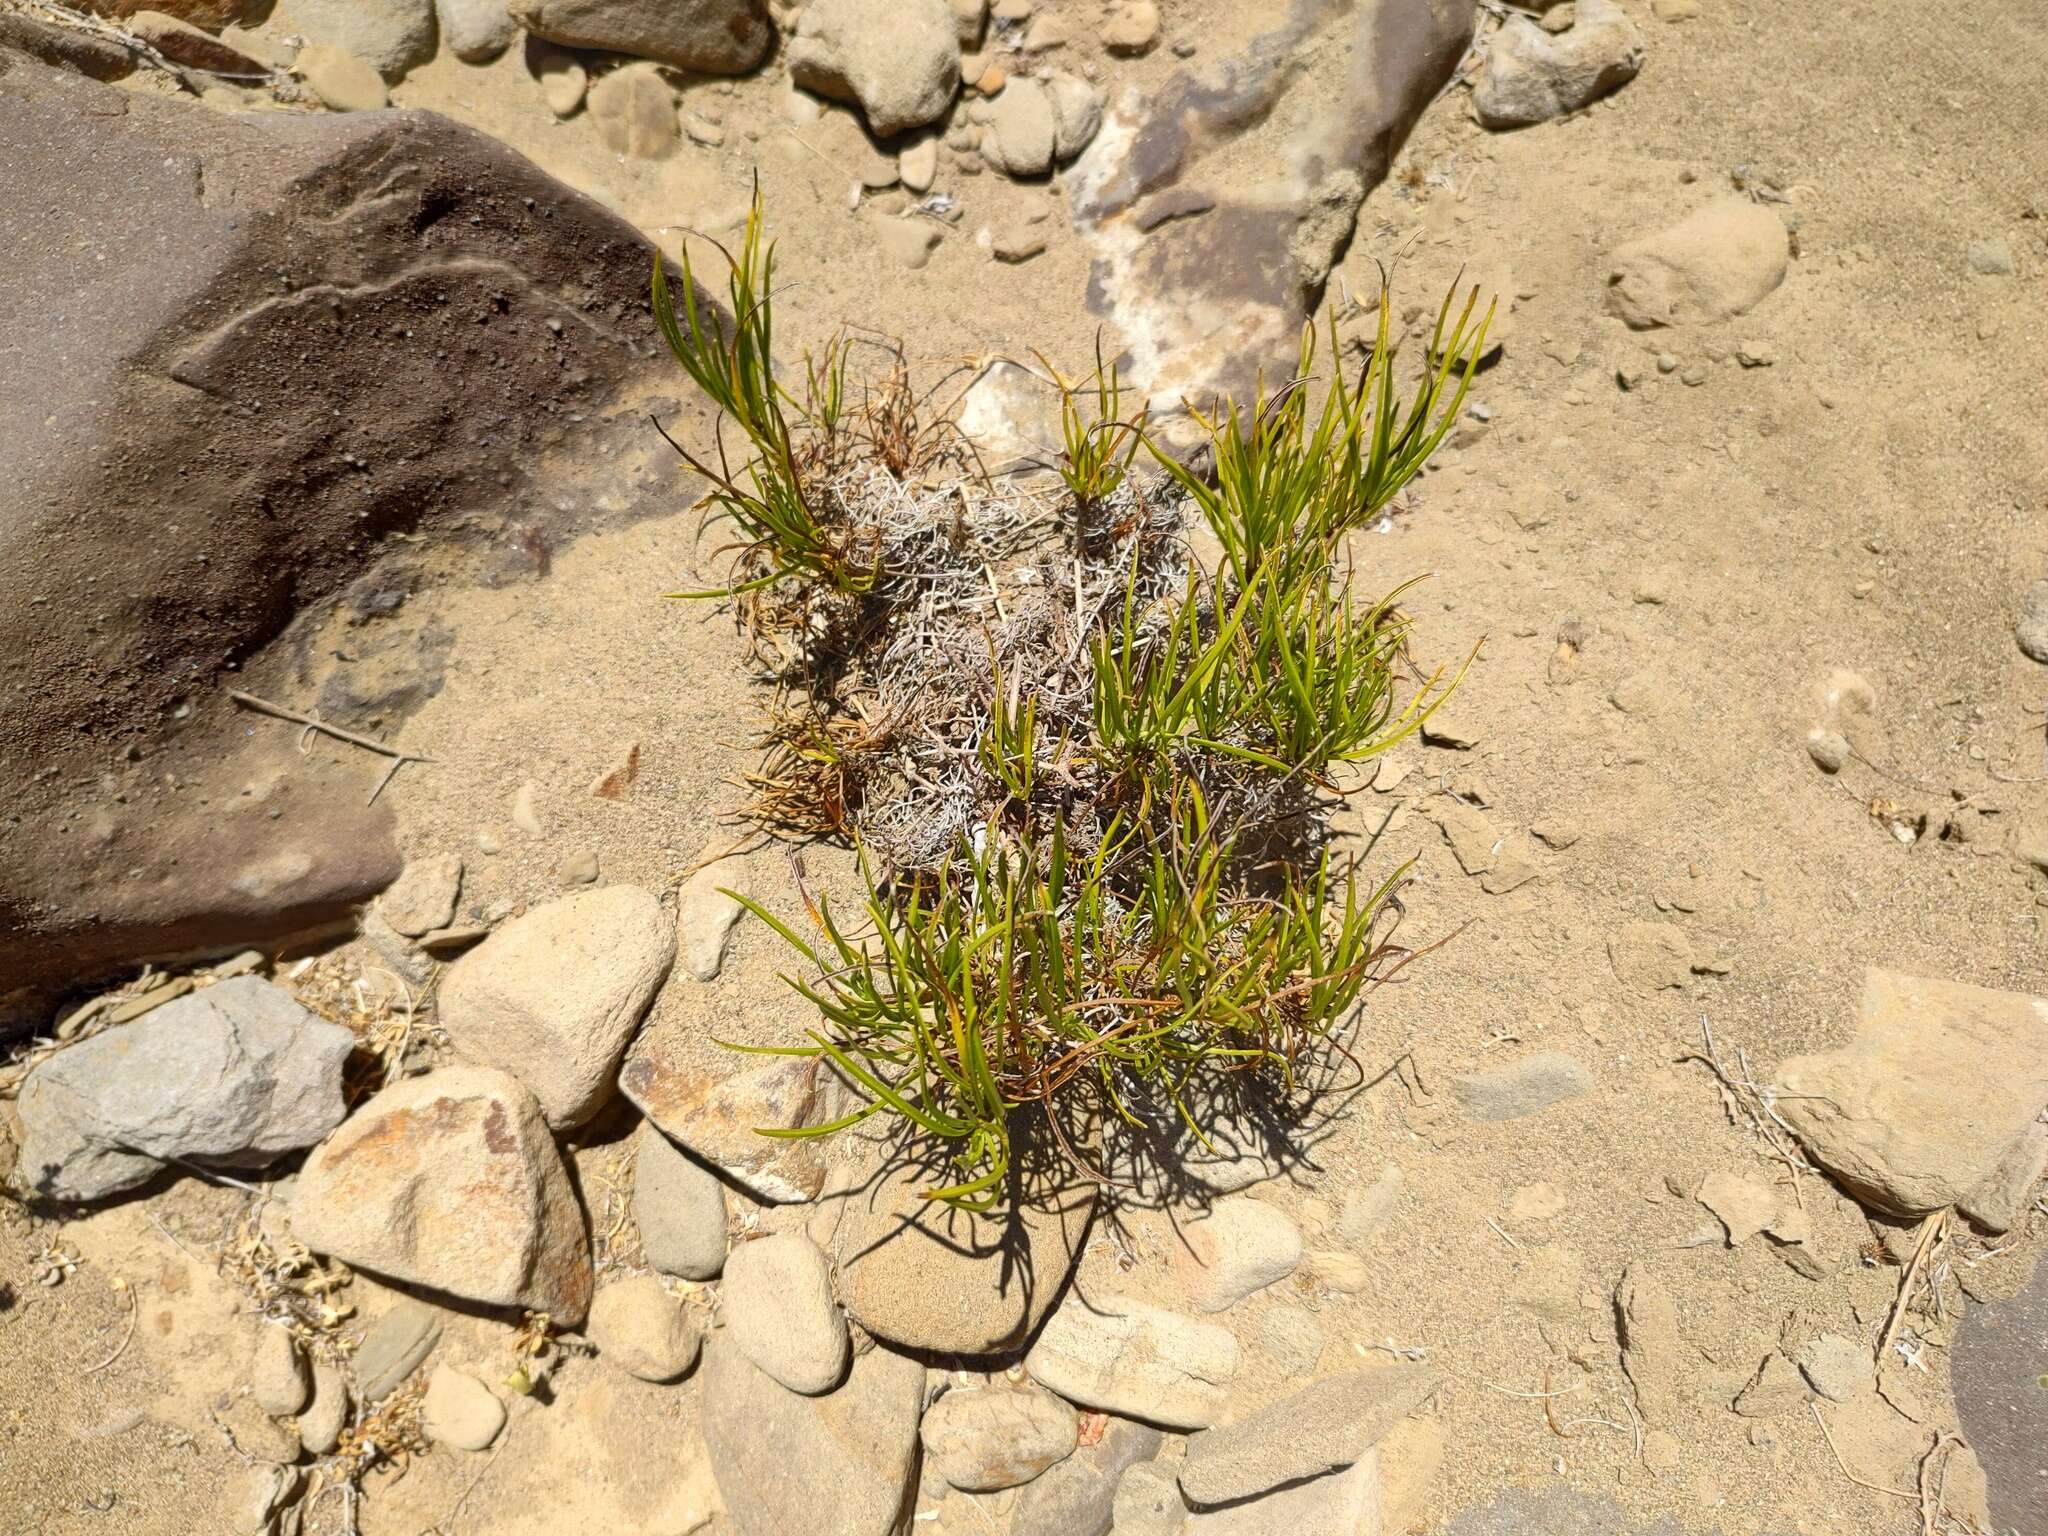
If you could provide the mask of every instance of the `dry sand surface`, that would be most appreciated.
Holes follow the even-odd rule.
[[[1441,1532],[1504,1489],[1571,1490],[1618,1505],[1623,1530],[1838,1536],[1928,1530],[1914,1482],[1934,1431],[1956,1427],[1947,1369],[1954,1320],[1925,1326],[1916,1368],[1894,1352],[1874,1394],[1760,1418],[1730,1408],[1768,1355],[1835,1334],[1871,1347],[1888,1321],[1914,1225],[1884,1236],[1822,1176],[1790,1174],[1697,1058],[1707,1031],[1735,1076],[1849,1039],[1866,966],[2048,993],[2048,887],[2011,854],[2013,830],[2048,813],[2047,674],[2013,644],[2018,595],[2048,571],[2048,303],[2039,16],[2026,5],[1782,4],[1628,0],[1649,46],[1641,77],[1587,112],[1509,135],[1482,131],[1456,88],[1427,112],[1389,182],[1371,193],[1326,305],[1393,275],[1396,305],[1431,304],[1458,270],[1512,273],[1513,328],[1438,465],[1350,552],[1367,589],[1426,576],[1412,603],[1426,662],[1478,656],[1451,709],[1469,747],[1404,746],[1339,822],[1382,870],[1413,858],[1404,936],[1445,943],[1372,998],[1350,1047],[1367,1075],[1291,1176],[1255,1190],[1307,1233],[1310,1262],[1235,1309],[1249,1401],[1282,1394],[1304,1368],[1257,1341],[1284,1337],[1329,1368],[1406,1354],[1445,1373],[1432,1424],[1442,1464],[1404,1509],[1414,1531]],[[673,888],[701,853],[729,842],[757,696],[727,614],[663,599],[707,568],[666,460],[653,442],[620,449],[617,480],[562,491],[643,514],[552,548],[546,576],[489,587],[427,583],[402,622],[452,634],[444,684],[393,738],[438,760],[393,782],[407,855],[461,854],[465,910],[500,914],[547,899],[591,855],[603,881]],[[687,228],[730,234],[757,175],[778,244],[788,356],[852,323],[903,339],[920,378],[1032,348],[1079,368],[1093,349],[1086,253],[1053,187],[942,176],[966,212],[919,270],[901,268],[846,198],[863,142],[845,113],[793,128],[779,72],[688,88],[716,109],[724,142],[647,164],[607,153],[586,118],[555,121],[515,50],[482,68],[442,55],[392,93],[492,132],[672,246]],[[244,1463],[213,1423],[247,1347],[249,1298],[213,1261],[252,1203],[243,1190],[187,1177],[61,1223],[0,1216],[0,1529],[44,1535],[226,1531]],[[436,1452],[306,1508],[305,1531],[496,1533],[725,1530],[696,1423],[699,1380],[657,1388],[572,1353],[490,1453]],[[1796,219],[1797,256],[1782,287],[1738,320],[1676,331],[1631,333],[1604,306],[1607,253],[1724,192],[1747,188]],[[747,919],[717,982],[670,987],[658,1009],[707,1034],[781,1038],[802,1025],[773,935]],[[1677,1298],[1672,1411],[1646,1427],[1621,1364],[1614,1292],[1632,1265]],[[572,1154],[604,1271],[636,1261],[624,1204],[631,1118],[622,1104],[577,1135]],[[1100,1222],[1081,1269],[1172,1302],[1190,1284],[1170,1227]],[[1536,1114],[1488,1123],[1467,1113],[1459,1082],[1547,1053],[1577,1062],[1585,1090]],[[1723,1174],[1762,1183],[1775,1216],[1805,1211],[1822,1278],[1809,1278],[1765,1235],[1734,1245],[1694,1192]],[[1957,1244],[1947,1303],[2019,1290],[2048,1230],[2035,1212],[2002,1243]],[[1393,1166],[1400,1184],[1357,1269],[1318,1272],[1313,1257],[1342,1208]],[[495,1383],[513,1366],[505,1323],[451,1314],[441,1353]],[[1273,0],[1167,0],[1167,38],[1226,41]],[[1155,79],[1174,59],[1103,56],[1085,0],[1047,0],[1077,22],[1069,54],[1109,78]],[[1007,1502],[926,1489],[917,1531],[1000,1530]],[[997,264],[973,234],[1049,208],[1045,254]],[[749,864],[762,900],[795,911],[788,854],[770,848]],[[1836,775],[1815,766],[1807,732],[1839,722],[1855,752]],[[616,801],[587,788],[637,745],[638,780]],[[1973,243],[2006,245],[2011,275],[1973,271]],[[1868,711],[1826,702],[1847,671],[1868,685]],[[77,1255],[60,1285],[38,1280],[51,1242]],[[384,1288],[358,1277],[357,1312],[380,1310]],[[838,879],[836,855],[810,852],[813,882]]]

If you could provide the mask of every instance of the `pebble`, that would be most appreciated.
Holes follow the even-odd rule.
[[[405,1381],[432,1352],[441,1335],[441,1325],[431,1309],[417,1302],[401,1301],[367,1331],[354,1359],[356,1379],[365,1403],[374,1405]]]
[[[383,78],[372,65],[335,44],[310,41],[297,55],[292,68],[321,101],[333,111],[346,112],[380,110],[389,106],[389,95]]]
[[[752,895],[751,863],[742,856],[729,856],[701,866],[685,881],[677,896],[677,933],[686,970],[700,983],[715,980],[722,970],[731,933],[747,910],[735,894]]]
[[[1876,1388],[1876,1372],[1870,1350],[1864,1343],[1840,1334],[1821,1334],[1807,1341],[1798,1351],[1797,1362],[1806,1378],[1816,1391],[1831,1402],[1842,1403]]]
[[[308,1453],[319,1456],[334,1450],[349,1419],[349,1403],[346,1378],[339,1368],[325,1361],[316,1361],[311,1368],[311,1400],[300,1414],[298,1422],[302,1444]]]
[[[2037,1123],[2048,1109],[2048,999],[1872,968],[1865,972],[1856,1036],[1843,1048],[1788,1058],[1777,1067],[1780,1113],[1810,1155],[1868,1208],[1896,1217],[1915,1218],[1951,1206],[1989,1230],[2003,1230],[2027,1201],[2014,1195],[2013,1180],[2038,1178]]]
[[[30,1192],[52,1201],[91,1202],[147,1182],[174,1159],[203,1166],[263,1167],[290,1151],[312,1146],[344,1121],[342,1074],[356,1041],[349,1030],[309,1013],[284,987],[244,974],[175,997],[130,1022],[119,1023],[38,1061],[23,1078],[18,1096],[19,1152],[14,1177]]]
[[[1111,12],[1102,29],[1101,36],[1105,49],[1113,55],[1127,57],[1142,56],[1156,47],[1160,39],[1160,15],[1154,0],[1127,0]]]
[[[2015,636],[2020,649],[2029,659],[2048,665],[2048,578],[2034,583],[2024,596],[2015,629]]]
[[[372,1096],[308,1158],[299,1173],[290,1208],[294,1234],[311,1250],[393,1279],[440,1290],[486,1305],[542,1311],[564,1326],[577,1326],[587,1311],[593,1278],[584,1215],[540,1107],[512,1076],[489,1068],[454,1064],[395,1082]]]
[[[1460,1078],[1452,1085],[1455,1094],[1471,1119],[1490,1123],[1522,1118],[1589,1092],[1594,1085],[1591,1075],[1577,1059],[1561,1051],[1542,1051],[1484,1072]]]
[[[2003,238],[1970,243],[1967,252],[1968,265],[1973,273],[1983,276],[2009,276],[2014,274],[2016,267],[2011,247]]]
[[[794,83],[830,97],[858,104],[874,137],[884,140],[940,120],[952,104],[959,81],[958,21],[946,0],[808,0],[786,55]]]
[[[464,868],[461,858],[451,854],[407,861],[399,878],[378,898],[377,909],[391,929],[406,938],[416,938],[428,932],[451,925],[457,908]]]
[[[900,152],[897,158],[897,173],[903,185],[912,192],[922,194],[930,189],[936,177],[938,161],[938,138],[927,135]]]
[[[1733,1402],[1734,1412],[1745,1417],[1758,1418],[1778,1417],[1803,1407],[1810,1395],[1803,1377],[1795,1365],[1781,1353],[1772,1352],[1764,1361],[1754,1376]]]
[[[274,1519],[276,1513],[287,1505],[298,1490],[299,1474],[292,1468],[277,1465],[253,1464],[240,1469],[225,1497],[230,1528],[240,1536],[262,1536],[275,1530]]]
[[[617,885],[574,892],[538,906],[504,925],[447,969],[439,994],[439,1021],[450,1041],[467,1057],[513,1074],[538,1098],[551,1127],[566,1128],[586,1122],[611,1098],[621,1057],[674,962],[677,932],[657,897],[638,887]]]
[[[1072,1407],[1037,1385],[990,1384],[949,1390],[925,1413],[919,1434],[934,1469],[952,1486],[965,1492],[991,1492],[1027,1483],[1074,1452],[1078,1442],[1078,1417]]]
[[[1013,81],[988,105],[987,128],[980,145],[982,155],[996,169],[1014,178],[1045,175],[1053,164],[1056,128],[1052,99],[1041,81],[1026,78]]]
[[[793,1394],[751,1363],[726,1330],[717,1330],[705,1341],[700,1418],[703,1437],[731,1530],[756,1533],[840,1532],[868,1536],[926,1528],[908,1523],[926,1371],[922,1363],[884,1348],[869,1349],[855,1359],[846,1384],[827,1396]]]
[[[586,109],[607,149],[627,159],[661,160],[673,155],[682,140],[674,94],[658,64],[643,60],[622,65],[598,78],[587,90]],[[520,821],[517,809],[513,817],[523,830],[532,830]],[[522,797],[533,786],[521,790]]]
[[[1303,1252],[1302,1235],[1293,1221],[1276,1207],[1257,1199],[1237,1197],[1220,1201],[1206,1216],[1182,1225],[1170,1264],[1191,1279],[1194,1305],[1203,1312],[1223,1312],[1250,1295],[1285,1278],[1299,1266]]]
[[[428,1438],[438,1444],[469,1452],[479,1452],[491,1447],[504,1427],[506,1408],[482,1382],[466,1372],[444,1365],[432,1371],[421,1406],[421,1425]]]
[[[1608,307],[1633,329],[1714,323],[1748,312],[1783,282],[1790,259],[1789,235],[1778,213],[1739,194],[1728,194],[1709,202],[1668,227],[1617,246],[1606,262]],[[1680,377],[1691,382],[1691,367]]]
[[[1083,1446],[1029,1483],[1018,1494],[1009,1519],[1009,1536],[1102,1536],[1109,1531],[1117,1485],[1129,1465],[1157,1457],[1164,1439],[1158,1429],[1126,1419],[1110,1418],[1093,1445]]]
[[[306,1407],[311,1386],[304,1360],[288,1330],[277,1325],[265,1325],[260,1330],[252,1356],[250,1371],[251,1395],[264,1411],[274,1417],[285,1417],[297,1414]]]
[[[1824,772],[1832,775],[1840,772],[1851,756],[1850,744],[1840,732],[1815,726],[1807,732],[1806,749],[1813,762]]]
[[[880,191],[896,185],[898,178],[896,158],[870,145],[865,150],[859,172],[861,187],[870,192]]]
[[[728,1243],[728,1199],[724,1183],[706,1167],[674,1145],[651,1121],[643,1121],[636,1135],[632,1209],[646,1262],[659,1272],[695,1281],[715,1279],[723,1269]]]
[[[1688,386],[1696,387],[1704,384],[1708,376],[1708,370],[1703,364],[1695,363],[1686,367],[1680,374],[1681,382]]]
[[[809,1395],[830,1392],[844,1379],[851,1352],[846,1321],[833,1296],[830,1268],[825,1255],[804,1235],[792,1231],[741,1244],[727,1256],[722,1287],[723,1318],[727,1332],[750,1361],[791,1391]]]
[[[998,261],[1010,264],[1020,264],[1042,254],[1048,247],[1047,235],[1041,227],[1011,225],[994,235],[991,246],[992,255]]]
[[[1188,1512],[1173,1469],[1156,1461],[1142,1461],[1127,1468],[1120,1479],[1113,1503],[1113,1530],[1116,1536],[1181,1536]]]
[[[1737,342],[1735,357],[1739,365],[1747,370],[1774,366],[1776,361],[1775,349],[1768,343],[1754,339],[1743,339]]]
[[[941,240],[940,230],[931,220],[918,217],[889,217],[876,221],[875,228],[881,247],[902,266],[915,270],[927,266],[931,253]]]
[[[1777,1216],[1777,1200],[1769,1187],[1757,1178],[1717,1170],[1704,1179],[1695,1198],[1713,1213],[1725,1229],[1729,1247],[1736,1247],[1771,1225]]]
[[[595,852],[587,848],[576,848],[565,854],[559,866],[559,876],[563,884],[569,886],[581,886],[594,884],[598,880],[600,871],[598,857]]]
[[[696,1362],[702,1341],[699,1320],[668,1292],[657,1275],[640,1273],[601,1287],[594,1296],[586,1331],[601,1356],[639,1380],[661,1383],[680,1379]]]
[[[684,112],[682,119],[683,132],[693,142],[706,147],[720,147],[725,141],[725,130],[723,126],[710,120],[695,112]]]
[[[1324,1289],[1341,1294],[1359,1294],[1371,1284],[1372,1272],[1366,1260],[1357,1254],[1342,1249],[1318,1248],[1307,1253],[1308,1271]]]
[[[531,44],[533,48],[532,66],[537,75],[545,105],[557,119],[568,119],[581,109],[585,102],[588,86],[588,72],[580,60],[566,50]]]
[[[1623,86],[1641,70],[1646,54],[1641,34],[1615,0],[1578,0],[1574,25],[1563,35],[1552,36],[1525,15],[1511,14],[1492,39],[1471,95],[1474,116],[1489,129],[1521,128],[1577,110]]]
[[[1083,1297],[1076,1289],[1049,1317],[1025,1359],[1029,1375],[1071,1402],[1173,1428],[1202,1428],[1214,1422],[1223,1410],[1239,1366],[1239,1345],[1228,1328],[1117,1296]]]
[[[1655,363],[1658,373],[1668,375],[1678,370],[1681,361],[1677,355],[1669,352],[1661,352],[1656,355]]]

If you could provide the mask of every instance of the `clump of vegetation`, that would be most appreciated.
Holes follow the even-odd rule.
[[[1401,869],[1371,883],[1332,857],[1325,828],[1338,766],[1365,762],[1416,732],[1457,681],[1411,667],[1400,592],[1361,602],[1343,566],[1344,535],[1371,523],[1423,467],[1460,411],[1491,318],[1444,300],[1422,375],[1402,402],[1384,295],[1377,344],[1356,378],[1333,377],[1312,411],[1318,338],[1305,329],[1297,376],[1276,392],[1204,420],[1214,470],[1198,473],[1159,448],[1100,352],[1085,384],[1062,380],[1061,494],[992,486],[951,424],[926,416],[899,356],[856,402],[848,393],[849,343],[838,341],[788,389],[773,370],[773,261],[757,204],[727,274],[731,321],[700,304],[686,256],[680,313],[658,260],[652,299],[667,345],[722,416],[716,463],[677,448],[709,484],[714,519],[732,530],[730,582],[694,596],[727,597],[777,686],[750,812],[767,829],[852,843],[866,883],[864,910],[850,921],[819,900],[802,929],[742,896],[806,964],[786,979],[820,1011],[813,1044],[866,1098],[862,1108],[812,1135],[887,1112],[951,1148],[956,1174],[927,1196],[981,1209],[1002,1199],[1022,1110],[1040,1110],[1063,1152],[1092,1171],[1092,1131],[1163,1097],[1199,1138],[1198,1091],[1212,1074],[1269,1073],[1290,1086],[1298,1067],[1411,952],[1393,941]],[[747,459],[734,468],[722,437],[726,420],[744,436]],[[1197,559],[1189,532],[1198,518],[1218,553]]]

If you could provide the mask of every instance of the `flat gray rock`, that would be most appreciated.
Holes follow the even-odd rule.
[[[255,1168],[321,1140],[343,1120],[342,1070],[356,1039],[349,1030],[313,1015],[283,989],[261,978],[242,975],[174,1000],[130,1023],[107,1030],[42,1061],[25,1078],[18,1104],[24,1135],[15,1177],[19,1187],[47,1199],[93,1201],[141,1184],[174,1159],[204,1166]]]
[[[1594,1086],[1591,1075],[1579,1061],[1563,1052],[1547,1051],[1457,1080],[1453,1085],[1456,1096],[1473,1120],[1495,1122],[1525,1117],[1586,1093]]]
[[[2041,1384],[2048,1376],[2048,1263],[2037,1262],[2028,1286],[2006,1301],[1968,1309],[1958,1330],[1952,1358],[1952,1384],[1962,1430],[1985,1472],[1994,1527],[2002,1533],[2010,1529],[2022,1536],[2048,1536],[2048,1389]]]
[[[1281,1485],[1323,1476],[1350,1466],[1366,1456],[1388,1431],[1440,1387],[1443,1377],[1427,1367],[1404,1363],[1377,1369],[1355,1370],[1320,1380],[1240,1421],[1200,1432],[1190,1439],[1178,1480],[1191,1505],[1219,1505],[1258,1496]]]

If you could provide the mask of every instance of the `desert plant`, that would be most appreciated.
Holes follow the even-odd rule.
[[[1363,994],[1408,959],[1392,934],[1403,867],[1375,885],[1334,864],[1318,833],[1332,765],[1366,759],[1415,733],[1457,680],[1437,673],[1404,690],[1409,632],[1401,588],[1373,603],[1356,600],[1341,560],[1344,534],[1370,521],[1422,469],[1461,408],[1489,321],[1445,298],[1417,384],[1403,407],[1383,293],[1377,347],[1355,379],[1336,378],[1310,411],[1316,334],[1305,327],[1297,379],[1208,421],[1213,478],[1153,451],[1164,473],[1140,473],[1143,409],[1125,419],[1121,380],[1099,351],[1087,388],[1061,379],[1063,507],[1035,521],[1027,500],[941,473],[946,422],[923,415],[898,351],[878,388],[850,392],[843,343],[807,364],[799,403],[771,375],[773,247],[763,246],[758,199],[738,254],[727,253],[733,334],[687,296],[679,318],[657,267],[654,308],[678,361],[752,446],[745,479],[711,471],[713,501],[744,535],[727,595],[789,594],[765,614],[803,658],[801,690],[778,688],[752,809],[763,825],[790,835],[836,837],[856,847],[864,894],[851,923],[819,899],[804,932],[742,895],[802,962],[786,978],[819,1012],[809,1045],[775,1049],[827,1058],[868,1103],[831,1125],[764,1134],[825,1135],[882,1112],[952,1148],[956,1171],[928,1196],[982,1208],[1002,1198],[1018,1113],[1040,1109],[1070,1157],[1088,1167],[1090,1135],[1112,1117],[1133,1117],[1131,1089],[1163,1097],[1199,1136],[1199,1080],[1212,1073],[1271,1072],[1289,1081],[1305,1052],[1330,1042]],[[1177,530],[1192,506],[1222,547],[1216,570],[1189,564]],[[855,611],[857,622],[820,622],[818,599]]]

